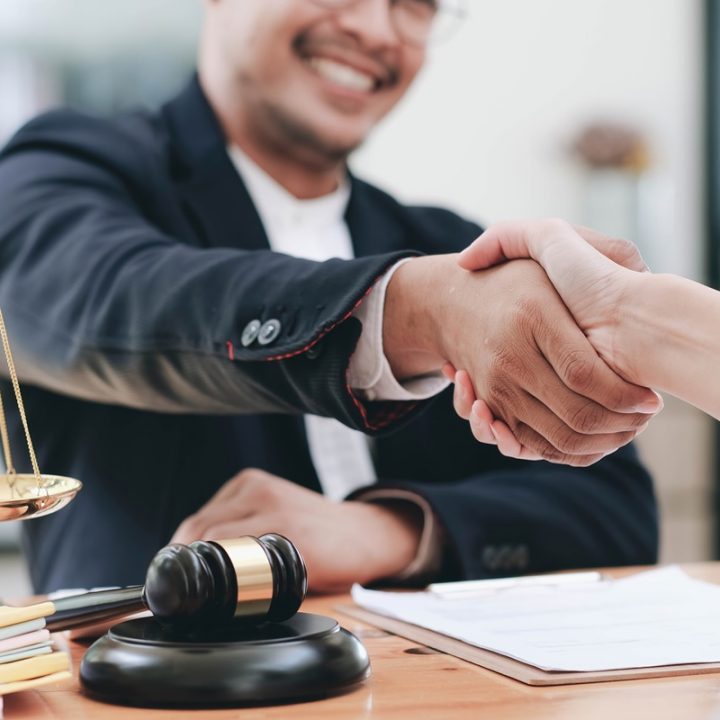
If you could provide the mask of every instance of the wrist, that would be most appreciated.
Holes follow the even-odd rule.
[[[643,309],[646,298],[650,292],[656,276],[649,272],[643,273],[623,269],[618,271],[619,280],[616,284],[612,298],[607,346],[598,348],[599,352],[619,375],[628,381],[637,384],[643,384],[638,373],[638,360],[642,351],[637,345],[646,330],[647,318]]]
[[[417,555],[424,522],[422,510],[412,503],[401,501],[397,502],[369,503],[351,501],[346,503],[355,512],[361,515],[360,521],[365,541],[365,562],[366,578],[362,581],[367,583],[390,577],[397,577],[410,565]]]
[[[634,273],[627,271],[628,278],[617,315],[617,329],[615,334],[613,350],[618,372],[630,382],[650,387],[665,388],[663,373],[656,370],[663,364],[651,358],[658,353],[658,347],[667,354],[667,348],[673,344],[674,339],[669,322],[661,318],[659,311],[664,306],[662,300],[672,295],[677,277],[650,273]],[[682,304],[682,293],[678,292],[678,303]]]
[[[402,265],[394,274],[387,288],[383,319],[383,343],[385,354],[395,377],[400,380],[439,371],[446,359],[440,342],[442,325],[437,318],[439,284],[437,278],[443,277],[449,268],[456,269],[454,255],[416,257]]]

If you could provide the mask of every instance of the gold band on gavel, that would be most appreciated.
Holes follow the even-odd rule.
[[[218,545],[222,547],[229,557],[235,570],[237,582],[237,602],[234,617],[262,616],[268,613],[273,596],[273,573],[269,558],[264,549],[257,539],[252,537],[242,537],[235,539],[228,539],[213,541]]]

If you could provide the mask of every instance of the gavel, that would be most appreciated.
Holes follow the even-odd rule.
[[[297,612],[307,593],[307,572],[303,559],[294,544],[280,534],[269,533],[256,538],[251,536],[215,541],[196,541],[188,545],[171,544],[161,549],[153,558],[148,568],[144,586],[93,591],[54,600],[55,613],[47,618],[47,627],[52,631],[65,630],[118,619],[139,611],[149,610],[160,623],[174,628],[191,630],[221,626],[230,622],[257,624],[267,621],[278,622],[288,619]]]

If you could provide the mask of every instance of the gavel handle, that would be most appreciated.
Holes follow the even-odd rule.
[[[143,586],[130,586],[123,588],[93,591],[54,600],[55,613],[47,618],[47,627],[50,631],[54,632],[111,620],[116,617],[120,618],[126,615],[147,609],[143,599]]]

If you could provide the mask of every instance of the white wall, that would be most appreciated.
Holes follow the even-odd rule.
[[[94,0],[0,0],[0,47],[29,49],[37,54],[84,58],[91,62],[102,58],[109,54],[116,55],[123,50],[132,53],[137,47],[173,48],[195,42],[202,16],[202,0],[128,0],[105,2]]]
[[[651,142],[655,191],[650,196],[651,248],[644,248],[653,269],[697,276],[701,273],[701,134],[702,2],[693,0],[468,0],[470,15],[461,31],[450,41],[435,48],[427,68],[404,103],[354,159],[354,170],[407,199],[445,204],[484,222],[510,217],[559,216],[582,222],[582,170],[566,151],[577,131],[587,122],[599,119],[623,121],[639,128]]]

